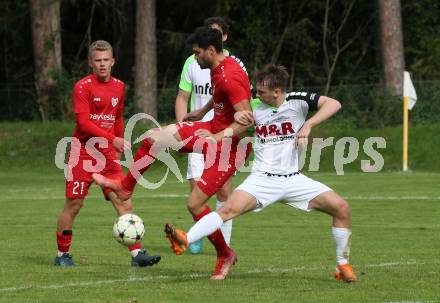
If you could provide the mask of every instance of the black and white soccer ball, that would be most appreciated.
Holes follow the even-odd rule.
[[[114,223],[113,230],[113,235],[116,240],[120,243],[126,246],[131,246],[140,241],[143,237],[145,233],[145,227],[143,222],[141,218],[134,214],[126,214],[117,218]]]

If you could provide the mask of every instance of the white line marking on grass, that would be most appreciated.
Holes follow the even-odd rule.
[[[144,281],[161,280],[184,279],[192,279],[209,277],[209,274],[196,274],[196,273],[172,276],[168,275],[163,275],[144,277],[138,278],[134,276],[134,271],[131,271],[128,279],[123,279],[101,280],[81,282],[60,284],[40,285],[27,285],[15,287],[0,288],[0,293],[5,292],[11,292],[34,289],[59,289],[67,287],[78,287],[102,285],[121,283],[139,282]],[[231,276],[239,276],[258,273],[285,273],[303,271],[320,270],[324,267],[318,267],[310,268],[302,266],[303,267],[279,268],[267,268],[255,269],[242,273],[232,273]],[[409,261],[403,262],[387,262],[375,264],[371,264],[357,265],[357,268],[368,267],[382,267],[405,266],[433,264],[439,264],[440,262],[436,261],[425,262]]]
[[[58,284],[44,285],[31,285],[15,287],[5,288],[0,289],[0,292],[10,292],[23,290],[36,289],[57,289],[73,287],[91,286],[112,284],[119,283],[125,283],[145,281],[158,280],[179,279],[184,278],[195,279],[193,278],[207,277],[210,275],[206,274],[189,274],[187,275],[174,276],[162,275],[157,276],[143,277],[139,278],[132,276],[127,279],[100,280],[94,281],[81,282],[73,283]]]
[[[421,264],[422,265],[427,263],[422,262],[422,263],[415,261],[407,261],[405,262],[387,262],[375,264],[366,264],[365,267],[388,267],[402,265],[417,265]],[[433,262],[433,264],[438,264],[438,262]]]
[[[351,196],[353,197],[348,196],[343,198],[346,198],[344,199],[357,200],[440,200],[440,196]]]

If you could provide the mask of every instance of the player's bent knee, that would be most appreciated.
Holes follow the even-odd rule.
[[[217,212],[221,217],[224,221],[226,221],[235,217],[238,213],[231,205],[225,204],[222,207],[217,210]]]
[[[206,206],[209,196],[206,195],[196,184],[195,188],[193,190],[190,195],[188,199],[187,206],[188,210],[194,215],[194,214],[198,214],[204,210]]]
[[[228,190],[222,188],[222,189],[219,190],[216,195],[217,200],[223,202],[227,200],[230,194]]]
[[[338,213],[340,218],[342,218],[346,219],[350,217],[350,208],[348,202],[343,199],[342,198],[338,205]]]
[[[190,213],[195,214],[199,213],[201,209],[200,205],[197,203],[192,202],[188,202],[187,206],[187,210],[188,209]]]
[[[66,208],[69,213],[75,216],[76,215],[78,214],[83,205],[83,199],[67,199],[66,202]]]
[[[132,205],[131,200],[128,200],[124,201],[121,205],[122,207],[121,208],[124,212],[125,213],[131,213],[132,211]]]
[[[200,213],[204,210],[206,206],[206,202],[200,203],[202,202],[195,201],[197,202],[188,202],[187,207],[187,208],[191,214],[196,215]]]

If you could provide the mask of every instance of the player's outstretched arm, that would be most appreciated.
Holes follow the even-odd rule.
[[[317,104],[318,110],[313,116],[308,119],[305,123],[309,124],[311,128],[312,127],[317,125],[328,119],[338,112],[341,108],[341,106],[340,102],[332,98],[324,96],[320,96],[320,97]]]
[[[324,96],[320,96],[317,106],[318,107],[318,111],[304,123],[300,130],[296,136],[295,144],[297,147],[300,143],[305,145],[311,131],[311,128],[319,124],[328,119],[335,114],[342,108],[340,102],[332,98]]]

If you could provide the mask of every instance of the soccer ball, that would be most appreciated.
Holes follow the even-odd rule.
[[[114,223],[113,230],[113,235],[116,240],[120,243],[126,246],[131,246],[140,241],[143,237],[145,232],[145,228],[143,222],[141,218],[134,214],[126,214],[117,218]]]

